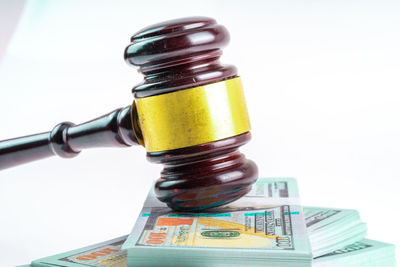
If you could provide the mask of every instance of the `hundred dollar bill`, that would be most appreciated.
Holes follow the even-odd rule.
[[[331,222],[339,221],[345,219],[343,223],[350,221],[358,222],[360,219],[359,213],[355,210],[339,209],[326,208],[312,207],[304,208],[304,212],[306,224],[309,230],[315,230],[320,229],[323,227],[327,227],[333,223]]]
[[[396,263],[394,253],[394,245],[367,239],[359,241],[350,245],[321,256],[314,258],[312,265],[314,267],[330,267],[343,266],[350,267],[354,266],[373,267],[395,267]],[[126,261],[126,254],[121,250],[121,244],[127,236],[104,242],[88,247],[60,254],[34,261],[31,265],[22,265],[16,267],[28,267],[32,266],[41,267],[51,266],[66,267],[103,266],[123,267],[127,266]],[[108,254],[109,248],[113,249],[112,253]],[[65,261],[64,258],[69,258],[69,261]],[[83,257],[79,261],[78,257]],[[97,263],[94,258],[98,259]]]
[[[295,244],[293,234],[294,216],[298,216],[300,212],[300,207],[292,207],[287,205],[261,210],[252,210],[238,211],[227,213],[214,213],[192,214],[171,213],[171,210],[164,208],[148,208],[144,209],[139,220],[146,220],[145,224],[139,237],[136,242],[136,246],[173,247],[239,248],[246,249],[261,248],[267,250],[295,250]]]
[[[227,205],[217,208],[219,211],[226,210],[234,210],[238,208],[264,208],[285,205],[300,205],[300,202],[296,178],[259,178],[255,184],[253,184],[251,191],[247,194],[241,198]]]
[[[394,245],[376,241],[367,239],[364,239],[360,241],[318,257],[314,258],[312,267],[334,267],[338,266],[355,267],[361,266],[366,267],[396,267],[395,253],[395,249]]]
[[[226,265],[229,258],[235,264],[246,260],[248,265],[262,259],[269,259],[271,264],[282,260],[287,262],[284,266],[311,266],[311,250],[304,221],[303,212],[299,202],[296,180],[291,178],[261,178],[253,187],[250,193],[239,201],[236,201],[225,207],[213,209],[206,213],[180,213],[174,212],[156,199],[154,193],[150,192],[135,226],[122,248],[128,250],[128,260],[132,259],[139,266],[148,266],[162,262],[178,254],[180,256],[174,261],[175,266],[183,266],[191,260],[193,266],[194,262],[217,261],[225,260]],[[164,266],[174,266],[172,263]],[[217,266],[223,266],[222,262]]]
[[[136,255],[132,254],[128,259],[125,249],[121,251],[121,246],[128,236],[115,239],[88,247],[34,261],[31,266],[39,267],[48,266],[114,266],[118,267],[147,265],[152,266],[166,266],[164,261],[172,258],[163,257],[158,261],[153,259],[160,256],[152,250],[157,246],[164,248],[172,247],[179,248],[174,256],[175,260],[179,259],[181,254],[185,254],[192,249],[210,249],[212,257],[197,257],[197,261],[193,262],[198,255],[196,251],[188,261],[182,263],[172,262],[177,266],[227,266],[244,264],[250,267],[250,261],[258,259],[254,266],[265,265],[265,261],[272,264],[270,259],[263,259],[256,256],[248,258],[249,250],[260,249],[273,252],[281,252],[282,259],[290,259],[289,252],[297,249],[293,239],[293,221],[293,217],[299,214],[300,208],[294,209],[290,206],[284,206],[254,210],[238,208],[232,209],[227,213],[212,212],[199,214],[175,213],[165,207],[147,208],[140,214],[145,226],[141,236],[137,241],[137,246],[150,247],[151,259],[143,259],[142,254]],[[306,214],[307,230],[311,241],[314,257],[313,266],[369,266],[390,267],[395,266],[394,255],[394,246],[376,241],[356,239],[361,242],[349,243],[352,239],[342,233],[349,232],[354,236],[361,224],[358,212],[354,210],[349,210],[326,208],[304,207],[304,214]],[[233,257],[231,253],[225,258],[221,258],[221,251],[228,246],[232,249],[237,249],[238,257]],[[324,249],[314,247],[316,239],[325,245]],[[314,252],[326,250],[324,255]],[[191,229],[200,235],[192,235]],[[281,262],[279,266],[290,266]],[[243,248],[243,243],[247,244],[248,248]],[[301,266],[299,263],[293,266]],[[346,229],[349,224],[351,228]],[[227,264],[222,265],[221,261]],[[148,262],[143,264],[143,260]]]
[[[127,236],[123,236],[118,238],[83,248],[59,254],[45,258],[33,261],[31,264],[32,267],[60,266],[65,267],[82,267],[86,266],[95,267],[127,267],[126,260],[127,256],[125,251],[120,249]]]
[[[254,198],[258,197],[265,198],[284,199],[293,198],[299,198],[298,192],[297,183],[294,178],[259,178],[253,186],[251,191],[244,197],[249,198]]]
[[[322,255],[330,251],[334,251],[343,247],[364,239],[367,233],[367,225],[361,221],[358,211],[354,210],[325,208],[304,207],[305,220],[313,252],[314,257]]]

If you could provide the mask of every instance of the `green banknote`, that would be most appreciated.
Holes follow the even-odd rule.
[[[312,207],[304,207],[303,209],[305,217],[306,226],[309,233],[309,237],[313,252],[314,257],[320,256],[332,251],[343,248],[343,247],[364,239],[367,233],[367,225],[361,221],[358,211],[345,209],[336,209]]]
[[[313,267],[357,267],[361,266],[366,267],[396,267],[394,252],[394,245],[389,244],[372,240],[365,239],[350,245],[321,256],[314,258],[312,264]],[[127,267],[126,258],[127,256],[125,252],[120,250],[122,243],[127,236],[118,238],[91,246],[41,259],[35,261],[30,265],[22,265],[17,267],[30,267],[28,266],[45,267],[55,266],[62,267],[82,267],[86,266],[95,267]],[[260,266],[264,266],[262,263]]]
[[[211,210],[206,213],[182,213],[174,212],[156,199],[153,190],[149,194],[131,235],[122,237],[88,247],[34,261],[30,266],[64,266],[68,267],[79,266],[171,266],[175,267],[184,266],[196,267],[201,266],[297,266],[392,266],[393,246],[387,244],[369,240],[360,241],[366,235],[366,225],[361,222],[358,212],[353,210],[306,207],[302,208],[300,204],[296,180],[291,178],[260,178],[249,194],[227,206]],[[367,257],[371,257],[367,265],[353,265],[363,261]],[[311,262],[311,250],[314,258]]]
[[[127,267],[126,260],[127,255],[125,250],[121,250],[122,243],[126,240],[127,236],[121,237],[104,242],[87,247],[59,254],[45,258],[34,261],[31,264],[32,267],[59,266],[68,267],[81,267],[86,266],[95,267]]]
[[[155,198],[154,192],[150,191],[140,215],[131,233],[122,248],[128,250],[128,262],[134,266],[147,266],[158,265],[162,263],[166,266],[184,266],[190,263],[193,266],[203,266],[207,263],[211,265],[224,266],[243,264],[256,266],[263,262],[268,262],[268,266],[273,266],[284,263],[280,266],[311,266],[312,256],[303,214],[299,199],[296,180],[292,178],[260,178],[247,195],[240,199],[226,206],[212,209],[205,213],[176,213]],[[172,262],[167,259],[176,258]]]
[[[394,245],[368,239],[364,239],[360,241],[318,257],[314,258],[313,263],[313,267],[335,267],[339,266],[348,267],[396,267],[395,252],[395,247]]]
[[[301,209],[299,206],[282,205],[277,207],[257,210],[239,210],[226,213],[213,213],[191,214],[173,213],[169,208],[145,208],[142,212],[140,220],[144,220],[145,224],[139,238],[135,241],[137,246],[167,247],[195,247],[218,248],[234,248],[251,249],[260,248],[264,250],[294,250],[295,246],[293,238],[293,224],[294,216],[300,215]]]

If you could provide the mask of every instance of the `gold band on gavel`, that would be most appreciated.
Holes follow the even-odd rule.
[[[202,144],[223,139],[244,133],[250,130],[250,125],[248,113],[240,78],[238,77],[231,79],[193,88],[177,91],[170,93],[136,99],[135,102],[140,126],[143,137],[144,145],[148,152],[153,152],[170,150]]]

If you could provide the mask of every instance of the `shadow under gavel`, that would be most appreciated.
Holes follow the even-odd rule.
[[[235,66],[220,65],[219,58],[222,54],[221,48],[229,42],[229,32],[213,19],[204,17],[191,17],[168,21],[145,28],[134,35],[125,51],[125,58],[128,64],[138,67],[140,73],[144,74],[144,81],[132,89],[135,99],[132,105],[119,109],[88,122],[78,125],[68,122],[60,123],[49,132],[0,141],[0,170],[55,155],[66,158],[74,157],[86,148],[143,145],[147,151],[147,160],[165,165],[155,185],[156,197],[173,209],[180,211],[200,211],[229,203],[246,194],[257,179],[257,167],[237,149],[250,140],[250,125],[242,87]]]

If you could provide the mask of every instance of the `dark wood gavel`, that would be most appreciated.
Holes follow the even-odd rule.
[[[229,41],[228,30],[213,19],[204,17],[191,17],[155,24],[140,31],[131,38],[131,44],[125,49],[125,58],[128,64],[135,66],[144,76],[144,81],[132,89],[135,99],[131,106],[115,110],[103,116],[79,125],[68,122],[59,123],[52,131],[38,134],[0,141],[0,169],[6,168],[55,155],[67,158],[76,156],[81,150],[94,147],[143,145],[147,151],[147,160],[165,165],[155,185],[155,191],[158,199],[174,209],[181,211],[198,211],[226,204],[239,198],[247,193],[257,178],[257,166],[237,150],[251,139],[250,125],[242,87],[235,66],[220,65],[219,58],[222,54],[222,49]]]

